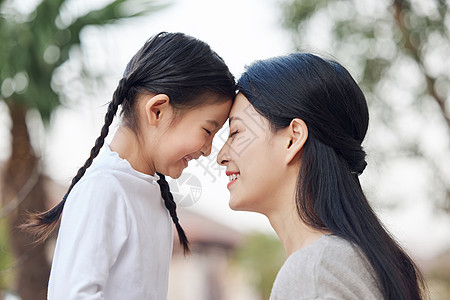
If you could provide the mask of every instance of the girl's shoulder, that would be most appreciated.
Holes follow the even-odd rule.
[[[102,193],[115,192],[119,192],[123,189],[121,182],[113,172],[109,172],[104,170],[92,170],[93,172],[86,173],[74,187],[72,193],[79,190],[89,192],[101,191]]]
[[[126,202],[127,202],[125,194],[120,182],[113,174],[105,172],[92,172],[87,174],[77,183],[69,194],[64,210],[66,211],[71,210],[84,211],[111,209],[112,207],[127,206]]]

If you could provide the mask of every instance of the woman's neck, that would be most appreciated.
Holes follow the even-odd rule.
[[[328,231],[319,230],[305,224],[301,219],[297,211],[295,199],[295,193],[284,193],[283,197],[279,199],[277,209],[266,215],[275,231],[277,234],[285,249],[287,256],[289,256],[294,252],[304,247],[313,242]],[[288,188],[291,192],[292,189]]]

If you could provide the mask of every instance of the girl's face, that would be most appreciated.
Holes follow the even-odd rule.
[[[230,135],[227,141],[219,153],[217,160],[219,164],[226,166],[226,175],[231,177],[227,187],[230,192],[230,207],[234,210],[241,210],[258,212],[266,215],[275,209],[280,203],[277,199],[283,196],[281,192],[285,175],[284,157],[280,147],[284,147],[285,139],[282,138],[282,133],[272,134],[269,128],[269,122],[256,111],[243,94],[239,92],[230,111]]]
[[[157,156],[154,163],[157,171],[172,178],[178,178],[186,167],[191,159],[197,159],[201,156],[210,156],[213,137],[223,125],[228,117],[232,103],[231,99],[223,103],[206,105],[198,108],[191,109],[175,119],[173,124],[167,126],[160,138],[158,145]]]

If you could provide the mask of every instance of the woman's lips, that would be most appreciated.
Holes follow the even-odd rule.
[[[237,181],[237,179],[236,179],[232,181],[230,181],[227,185],[228,190],[229,188],[233,183]]]
[[[238,172],[232,172],[228,171],[227,170],[226,175],[230,177],[229,178],[230,182],[227,184],[227,188],[228,188],[240,178],[240,173]]]

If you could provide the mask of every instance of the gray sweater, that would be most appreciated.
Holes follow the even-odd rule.
[[[326,234],[307,246],[295,252],[289,256],[280,270],[274,282],[270,299],[273,300],[301,300],[324,299],[336,299],[363,300],[382,299],[381,291],[377,285],[376,276],[371,266],[362,252],[358,247],[347,241],[337,236]]]

